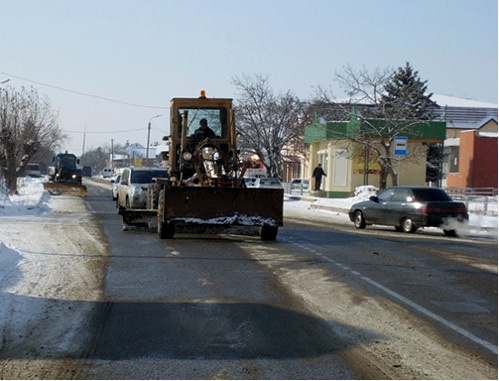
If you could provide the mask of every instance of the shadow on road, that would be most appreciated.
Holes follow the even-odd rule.
[[[347,330],[356,332],[367,341],[380,340],[380,336],[376,333],[332,322],[291,310],[258,303],[237,303],[155,302],[151,303],[119,302],[109,303],[54,300],[10,295],[13,304],[23,306],[24,311],[40,311],[48,304],[55,306],[66,315],[60,327],[61,331],[57,332],[57,315],[42,321],[33,316],[24,335],[16,336],[14,332],[5,335],[4,344],[0,352],[0,359],[86,358],[108,360],[123,360],[141,358],[183,359],[243,359],[266,358],[300,358],[338,352],[348,348],[350,344],[344,342],[333,333]],[[68,331],[68,323],[72,318],[74,313],[74,322],[79,322],[89,326],[72,328],[84,334],[78,339],[74,336],[71,350],[61,347],[61,343],[68,340],[65,335],[73,336]],[[53,325],[52,329],[29,333],[39,325]],[[79,315],[83,311],[90,315],[90,319],[80,320]]]

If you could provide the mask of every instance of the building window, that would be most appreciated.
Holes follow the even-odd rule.
[[[344,149],[334,149],[334,158],[333,181],[333,186],[347,186],[348,166],[348,162],[347,151]]]
[[[450,146],[445,148],[445,158],[447,162],[448,173],[459,173],[459,146]]]

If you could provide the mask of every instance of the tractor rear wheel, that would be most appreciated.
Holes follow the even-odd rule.
[[[260,229],[260,236],[261,240],[266,241],[272,241],[276,239],[278,231],[278,227],[276,226],[262,226]]]
[[[158,224],[158,234],[161,240],[162,239],[171,239],[174,237],[175,231],[175,227],[174,223],[170,223],[160,222]]]

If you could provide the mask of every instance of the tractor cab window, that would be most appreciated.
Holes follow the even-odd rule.
[[[76,158],[75,156],[71,156],[65,155],[59,157],[59,161],[61,166],[71,167],[75,167],[76,165]]]
[[[227,135],[227,110],[224,108],[208,108],[204,109],[194,108],[180,108],[177,115],[178,137],[180,138],[181,134],[184,114],[184,111],[187,111],[187,138],[195,138],[196,131],[200,128],[200,124],[201,120],[205,119],[209,128],[214,132],[215,138],[225,138]]]

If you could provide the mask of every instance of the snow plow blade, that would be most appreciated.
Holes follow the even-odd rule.
[[[259,235],[264,240],[275,240],[277,233],[278,227],[283,225],[283,189],[233,188],[184,187],[164,186],[162,193],[164,198],[159,200],[159,210],[135,209],[126,209],[119,212],[123,218],[123,229],[127,230],[131,227],[141,227],[151,231],[157,231],[161,238],[172,238],[175,233],[208,233],[213,234],[224,233],[246,235]]]
[[[158,222],[158,233],[161,239],[172,238],[175,232],[196,233],[201,229],[208,233],[216,231],[246,235],[254,235],[255,230],[263,240],[275,240],[277,235],[278,227],[283,225],[283,189],[233,188],[183,187],[165,187],[163,200],[159,201]]]
[[[267,225],[276,226],[283,226],[283,189],[235,188],[182,187],[165,187],[163,217],[163,222],[181,222],[195,224],[209,223],[214,224],[261,226]]]
[[[118,211],[120,215],[121,213],[123,220],[123,230],[127,230],[131,227],[141,227],[146,228],[151,231],[157,231],[157,210],[139,209],[126,209]]]
[[[86,186],[82,185],[67,183],[59,183],[47,182],[43,183],[44,189],[48,191],[52,195],[74,195],[82,197],[85,197],[87,193],[87,189]]]

